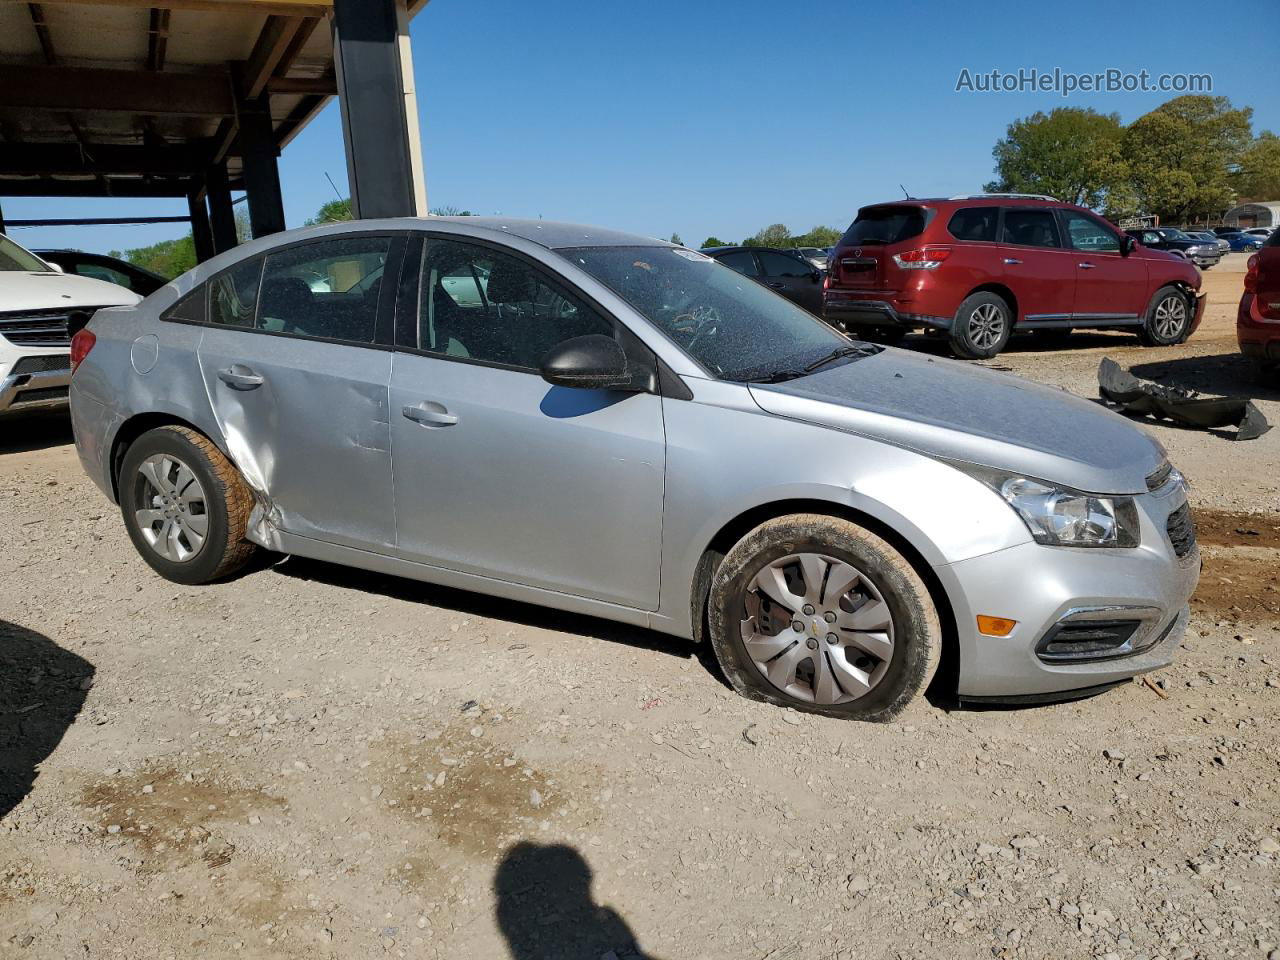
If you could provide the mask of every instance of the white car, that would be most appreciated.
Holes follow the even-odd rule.
[[[0,233],[0,415],[66,406],[70,376],[69,346],[71,333],[83,326],[94,312],[100,307],[132,305],[142,298],[124,287],[91,278],[65,274]]]
[[[1242,230],[1243,233],[1250,236],[1256,236],[1265,239],[1269,238],[1273,231],[1273,228],[1265,227],[1255,227]]]

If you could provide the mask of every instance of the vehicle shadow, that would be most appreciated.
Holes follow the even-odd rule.
[[[85,701],[95,668],[86,660],[60,647],[44,635],[7,621],[0,619],[0,821],[22,801],[33,787],[41,763],[50,756],[78,715]]]
[[[1140,343],[1131,331],[1121,330],[1082,330],[1066,335],[1043,337],[1028,332],[1015,334],[1011,338],[1001,354],[1042,353],[1053,353],[1089,349],[1114,349],[1136,346]],[[947,337],[916,333],[906,337],[900,345],[904,348],[916,350],[933,355],[951,357]],[[999,357],[989,363],[999,364]]]
[[[1264,383],[1254,372],[1248,361],[1239,353],[1230,353],[1152,361],[1133,365],[1129,369],[1135,376],[1166,385],[1178,385],[1209,394],[1243,397],[1256,400],[1280,401],[1280,377],[1272,384]]]
[[[628,924],[614,909],[595,903],[590,892],[592,871],[577,849],[564,845],[540,845],[524,841],[508,849],[495,874],[496,918],[513,960],[658,960],[640,949]]]
[[[5,417],[3,429],[0,433],[0,455],[26,452],[74,443],[70,418],[65,411],[40,413],[16,414]]]
[[[300,557],[289,556],[270,567],[273,573],[337,586],[470,615],[508,621],[521,625],[597,638],[609,642],[666,654],[683,659],[698,659],[717,681],[727,686],[708,643],[695,644],[688,640],[645,628],[541,606]]]

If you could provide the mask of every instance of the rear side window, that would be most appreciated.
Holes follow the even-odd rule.
[[[747,251],[740,251],[726,254],[717,258],[720,263],[746,276],[755,277],[759,275],[753,254]]]
[[[997,227],[999,216],[999,208],[987,206],[958,209],[953,215],[948,225],[948,230],[953,237],[960,241],[994,242],[997,236]]]
[[[1005,209],[1002,243],[1024,246],[1056,248],[1061,246],[1055,217],[1051,211],[1031,209]]]
[[[766,251],[760,251],[758,255],[765,275],[771,277],[809,277],[813,272],[814,268],[806,262],[794,257]]]
[[[254,325],[255,311],[263,262],[261,258],[256,258],[238,265],[220,274],[209,281],[209,305],[208,322],[228,326],[250,327]]]
[[[208,285],[203,283],[181,298],[161,316],[161,320],[171,320],[202,323],[206,322],[206,297]]]
[[[296,246],[266,256],[257,313],[259,328],[270,332],[361,343],[375,342],[379,295],[392,238],[385,236],[345,236]]]
[[[912,238],[923,232],[925,225],[925,213],[919,206],[880,206],[862,209],[842,239],[842,245],[893,244]]]

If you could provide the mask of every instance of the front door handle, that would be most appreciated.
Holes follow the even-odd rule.
[[[425,427],[434,428],[452,426],[458,422],[457,416],[450,414],[443,405],[433,401],[427,401],[415,405],[402,407],[402,413],[404,417]]]
[[[1020,265],[1023,261],[1019,259],[1015,258],[1004,258],[1003,263],[1007,265]]]
[[[1077,265],[1081,269],[1094,269],[1095,265],[1089,262],[1082,262]]]
[[[784,284],[779,281],[769,281],[765,283],[769,288],[774,289],[784,289]]]
[[[237,390],[251,390],[261,386],[264,382],[264,378],[249,367],[237,363],[228,368],[217,371],[218,378],[227,385]]]

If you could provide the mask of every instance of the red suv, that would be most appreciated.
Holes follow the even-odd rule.
[[[1241,352],[1250,359],[1261,374],[1270,375],[1280,368],[1280,230],[1272,233],[1262,248],[1249,258],[1243,292],[1237,316],[1237,334]]]
[[[909,200],[863,207],[831,256],[824,295],[824,317],[835,326],[896,339],[915,327],[947,331],[954,355],[968,359],[990,358],[1002,350],[1015,330],[1066,332],[1078,327],[1133,327],[1149,346],[1183,342],[1199,325],[1204,305],[1198,270],[1186,259],[1144,247],[1087,209],[1040,196],[986,194],[945,199]]]

